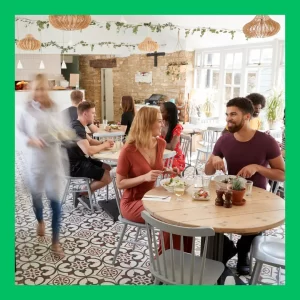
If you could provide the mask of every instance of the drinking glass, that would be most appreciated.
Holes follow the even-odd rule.
[[[245,183],[246,192],[246,196],[251,196],[252,193],[253,181],[247,180],[246,185]]]
[[[205,188],[209,187],[210,181],[211,180],[211,176],[206,175],[202,175],[202,181],[203,187],[207,187]]]
[[[184,194],[185,190],[185,189],[184,185],[178,185],[174,187],[174,192],[176,196],[177,196],[176,201],[183,201],[182,197],[181,199],[180,197]]]

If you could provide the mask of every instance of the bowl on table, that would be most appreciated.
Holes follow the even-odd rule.
[[[189,180],[177,177],[173,177],[175,178],[169,178],[163,179],[160,181],[160,185],[169,192],[173,193],[174,191],[174,187],[178,185],[184,185],[185,191],[191,186],[191,182]]]
[[[237,176],[235,175],[217,175],[219,176],[215,176],[213,180],[217,183],[216,184],[217,188],[226,189],[227,189],[228,185],[230,185],[231,184],[233,179],[237,178]],[[244,185],[245,185],[247,180],[241,177],[238,177],[243,184]]]

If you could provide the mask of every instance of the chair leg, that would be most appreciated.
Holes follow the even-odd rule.
[[[68,193],[69,191],[71,178],[70,180],[68,177],[66,185],[62,199],[61,206],[63,206],[65,204]]]
[[[108,202],[109,192],[109,185],[107,185],[106,188],[107,195],[106,196],[106,202]]]
[[[281,277],[281,267],[278,267],[277,269],[278,271],[277,284],[280,285]]]
[[[137,231],[135,238],[135,242],[137,242],[140,231],[141,228],[139,227],[138,226]],[[135,245],[134,243],[133,250],[135,250],[136,243]]]
[[[123,241],[124,236],[128,225],[126,224],[125,223],[119,239],[115,254],[113,260],[112,264],[115,265],[115,263],[118,253],[119,255],[119,250],[121,245]]]
[[[253,253],[252,248],[251,246],[250,252],[249,267],[249,275],[252,275],[253,263]]]
[[[89,182],[87,182],[87,187],[89,198],[91,208],[91,212],[94,213],[93,202],[93,195],[90,188]]]
[[[256,260],[256,261],[253,273],[250,280],[249,285],[257,285],[258,281],[261,271],[263,264],[261,261]]]

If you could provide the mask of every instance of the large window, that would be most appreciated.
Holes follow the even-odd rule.
[[[213,115],[218,116],[223,115],[225,111],[225,103],[234,97],[245,96],[250,93],[257,92],[262,94],[267,97],[273,88],[281,89],[285,89],[285,62],[284,41],[275,40],[272,42],[228,47],[207,49],[196,51],[195,64],[195,89],[199,91],[206,90],[214,90],[214,99],[216,103]]]

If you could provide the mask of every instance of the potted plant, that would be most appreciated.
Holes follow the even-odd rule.
[[[283,92],[281,91],[279,92],[274,90],[271,96],[268,98],[267,103],[267,108],[266,110],[267,118],[269,125],[269,129],[276,129],[278,126],[278,122],[282,116],[283,110]]]
[[[238,177],[233,179],[231,184],[232,196],[232,204],[235,205],[241,205],[243,204],[243,200],[245,193],[245,187],[242,181],[241,181]]]

